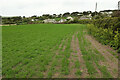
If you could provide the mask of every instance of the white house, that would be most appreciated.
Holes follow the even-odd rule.
[[[104,16],[105,14],[109,17],[111,17],[111,16],[113,12],[111,11],[107,12],[99,12],[102,13]]]
[[[31,21],[34,21],[34,19],[31,19]]]
[[[82,16],[81,15],[80,20],[91,19],[91,17]]]
[[[113,13],[114,12],[111,11],[107,12],[99,12],[103,14],[108,14],[109,15]]]
[[[31,19],[31,21],[38,21],[40,19]]]
[[[84,14],[80,13],[76,15],[81,16]]]
[[[89,15],[85,15],[80,17],[80,20],[88,19],[92,19],[92,17],[90,13]]]
[[[61,20],[57,22],[61,23],[66,21],[66,19],[65,19],[61,19]]]
[[[68,17],[67,18],[67,19],[73,21],[74,19],[70,16]]]
[[[56,20],[54,19],[46,19],[42,21],[45,23],[56,23]]]

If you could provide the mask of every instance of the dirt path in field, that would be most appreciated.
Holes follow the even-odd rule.
[[[88,74],[86,66],[84,61],[82,57],[83,56],[80,50],[79,43],[79,41],[77,37],[76,38],[76,48],[77,46],[76,50],[77,48],[77,53],[80,64],[81,64],[80,69],[82,72],[81,78],[84,78],[88,76],[90,74]],[[77,33],[78,35],[78,32]]]
[[[108,53],[107,49],[110,49],[96,41],[94,38],[88,35],[84,36],[91,42],[92,46],[96,48],[104,57],[106,60],[105,62],[99,62],[100,65],[105,65],[106,66],[108,70],[111,74],[113,77],[117,77],[118,75],[118,73],[114,72],[114,70],[118,71],[118,59],[109,52]]]
[[[73,35],[72,38],[71,44],[71,48],[73,51],[70,56],[69,61],[70,61],[69,66],[70,64],[69,68],[70,66],[70,74],[66,77],[71,78],[76,78],[75,71],[76,73],[76,69],[74,67],[74,63],[76,59],[75,57],[72,57],[76,55],[75,51],[75,47],[76,49],[74,38],[75,40],[75,35]]]
[[[93,62],[93,64],[95,68],[97,71],[96,75],[95,73],[96,78],[102,78],[103,76],[102,72],[98,69],[97,65]]]
[[[79,45],[79,41],[76,35],[78,34],[78,32],[76,33],[72,36],[71,47],[71,48],[73,51],[71,54],[70,59],[69,57],[70,62],[69,66],[70,64],[70,73],[67,77],[71,78],[75,78],[79,77],[75,75],[75,74],[77,70],[75,67],[75,62],[77,59],[80,63],[80,68],[78,69],[82,72],[82,76],[81,74],[80,78],[86,78],[84,77],[88,76],[87,67],[86,69],[85,63],[82,57],[82,53],[81,53]]]
[[[62,46],[64,41],[64,38],[61,42],[60,46],[59,44],[59,50]]]
[[[0,80],[2,80],[2,77],[0,77]]]

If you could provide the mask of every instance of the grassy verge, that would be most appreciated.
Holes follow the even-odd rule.
[[[104,61],[104,57],[99,53],[100,52],[96,50],[98,49],[92,48],[91,44],[85,37],[86,32],[84,32],[85,28],[84,26],[79,33],[78,35],[80,48],[83,56],[83,58],[85,61],[86,66],[88,70],[88,72],[90,76],[88,77],[96,77],[95,73],[96,75],[98,73],[95,67],[95,66],[96,64],[97,67],[101,72],[103,76],[101,76],[105,78],[112,77],[110,73],[108,71],[106,67],[107,66],[102,66],[98,64],[100,60],[101,61]],[[95,65],[94,64],[92,63],[95,63]]]

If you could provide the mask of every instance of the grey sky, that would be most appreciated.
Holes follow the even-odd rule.
[[[120,1],[120,0],[4,0],[0,0],[0,15],[5,16],[28,16],[37,15],[39,16],[43,14],[55,14],[53,13],[58,14],[68,12],[72,12],[76,11],[80,12],[85,11],[94,11],[95,9],[95,4],[97,1],[98,5],[98,9],[97,9],[98,11],[102,10],[111,9],[117,9],[117,5],[118,1]]]

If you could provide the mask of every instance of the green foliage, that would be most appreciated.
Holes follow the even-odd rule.
[[[112,13],[112,17],[120,17],[120,11],[115,11]]]
[[[3,41],[2,58],[3,65],[2,63],[2,75],[6,78],[11,78],[15,77],[19,78],[24,77],[22,78],[31,77],[38,77],[42,78],[44,77],[43,73],[48,70],[48,71],[47,77],[52,77],[54,70],[55,72],[55,67],[59,64],[58,58],[62,58],[61,63],[62,68],[60,69],[61,73],[65,74],[65,75],[69,74],[69,59],[71,51],[70,48],[71,39],[72,39],[70,34],[76,32],[74,31],[81,29],[80,24],[69,24],[71,25],[65,24],[31,24],[27,25],[23,25],[9,26],[4,26],[2,27]],[[62,54],[57,56],[55,58],[55,60],[53,60],[53,56],[56,55],[56,49],[57,51],[58,49],[60,44],[63,39],[67,39],[65,38],[69,38],[66,44],[66,42],[63,43],[66,45],[66,48],[63,53],[61,50],[60,54]],[[48,66],[51,66],[49,69]],[[53,64],[50,64],[51,63]]]
[[[120,48],[120,33],[117,31],[115,31],[116,35],[114,37],[114,43],[115,49],[116,49]]]
[[[51,70],[50,72],[49,70],[48,74],[48,78],[52,78],[52,74],[53,75]]]
[[[85,62],[86,67],[89,74],[89,78],[95,78],[95,77],[97,73],[96,67],[101,71],[103,75],[101,75],[105,78],[107,78],[110,77],[108,78],[112,77],[108,70],[107,71],[107,67],[105,66],[101,66],[99,63],[99,61],[104,61],[105,59],[103,55],[95,48],[93,47],[91,48],[92,45],[90,43],[84,36],[85,35],[85,31],[84,33],[83,31],[85,27],[81,29],[79,35],[78,33],[78,37],[80,44],[79,42],[80,47],[83,57],[83,58]],[[88,27],[89,25],[88,29],[90,34],[93,34],[92,30],[93,32],[93,30],[96,31],[97,27],[96,27],[92,24],[90,25],[89,23]]]
[[[111,74],[108,72],[106,66],[99,65],[96,61],[96,64],[101,72],[102,72],[104,78],[112,78]]]
[[[120,48],[116,51],[119,53],[120,53]]]
[[[78,70],[77,70],[75,74],[78,76],[81,76],[82,75],[82,71]]]
[[[77,60],[75,63],[75,68],[80,68],[80,62]]]
[[[106,19],[102,19],[94,20],[93,23],[95,25],[89,24],[88,25],[88,33],[94,36],[94,38],[95,36],[97,40],[103,44],[108,45],[109,45],[115,49],[119,49],[120,47],[120,24],[119,20],[120,22],[119,18],[104,18]]]
[[[2,66],[3,70],[2,73],[3,77],[8,78],[14,78],[12,77],[19,78],[26,78],[30,77],[43,78],[43,77],[52,78],[55,74],[56,71],[59,75],[59,77],[61,76],[65,76],[69,74],[70,74],[71,70],[74,66],[71,68],[70,65],[70,57],[72,52],[71,49],[71,45],[72,35],[77,32],[79,33],[75,36],[78,37],[79,43],[80,48],[82,56],[80,56],[84,59],[85,67],[88,69],[86,69],[90,76],[95,77],[97,72],[95,65],[96,65],[103,74],[103,76],[108,77],[110,77],[111,76],[106,67],[104,65],[104,67],[98,64],[97,63],[102,60],[104,59],[104,58],[99,51],[96,50],[98,49],[89,48],[92,46],[91,45],[87,40],[85,37],[85,33],[87,33],[83,31],[85,30],[87,26],[86,25],[74,24],[37,24],[33,25],[27,25],[7,26],[3,26],[3,52],[2,57],[3,55],[2,62],[3,62]],[[75,61],[77,62],[72,61],[75,63],[76,72],[74,73],[79,76],[83,75],[82,74],[82,70],[85,68],[80,65],[84,63],[79,63],[79,59]],[[97,27],[91,26],[93,27],[88,30],[96,30],[98,31]],[[62,47],[60,50],[59,46],[61,43],[61,41],[63,45],[60,47]],[[64,52],[62,49],[64,48],[64,47],[65,46]],[[56,51],[59,51],[57,55],[56,52]],[[105,34],[107,30],[105,28]],[[117,35],[118,37],[117,31],[115,35]],[[116,40],[117,43],[117,38],[115,38]],[[102,27],[101,30],[99,31],[102,31]],[[92,32],[89,33],[93,34]],[[113,31],[112,33],[109,34],[113,34]],[[111,30],[112,29],[108,30],[111,31]],[[63,39],[63,43],[62,41]]]
[[[72,21],[67,21],[64,23],[69,24],[75,23],[82,24],[88,24],[92,23],[92,20],[87,19],[85,20],[80,20],[77,18],[76,18]]]
[[[119,29],[120,27],[120,19],[116,17],[114,18],[110,18],[96,19],[91,22],[97,27],[100,28],[100,27],[105,29],[106,27],[106,29],[110,28],[114,31],[116,31],[118,27]]]

